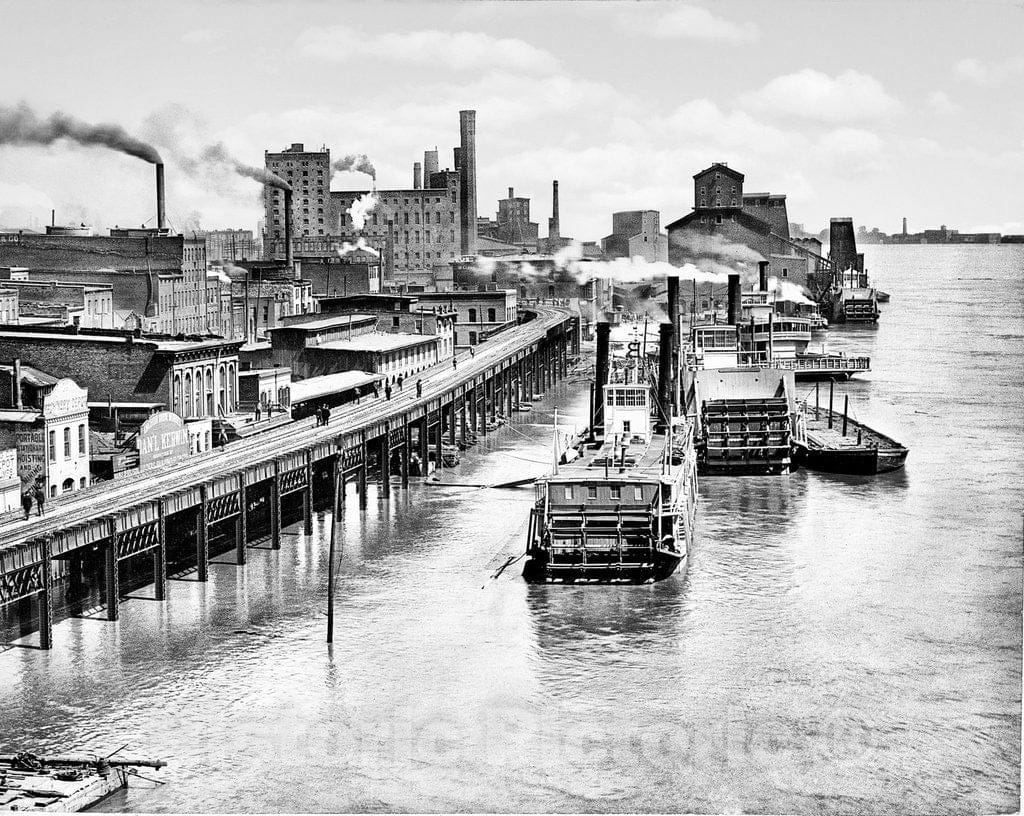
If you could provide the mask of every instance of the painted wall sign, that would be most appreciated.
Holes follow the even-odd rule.
[[[19,478],[18,469],[17,448],[9,448],[11,449],[0,450],[0,483],[5,483]]]
[[[189,436],[183,421],[178,415],[171,412],[164,411],[156,413],[143,423],[138,433],[138,444],[140,468],[144,470],[151,467],[176,461],[189,456]]]

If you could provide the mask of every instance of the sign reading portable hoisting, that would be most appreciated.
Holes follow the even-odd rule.
[[[138,434],[138,446],[140,470],[158,465],[170,463],[188,456],[190,450],[188,433],[181,418],[173,412],[163,411],[156,413],[143,423]]]

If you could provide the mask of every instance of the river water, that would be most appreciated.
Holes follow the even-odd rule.
[[[171,760],[158,788],[143,782],[106,802],[103,809],[158,811],[427,811],[994,812],[1018,807],[1021,711],[1022,479],[1024,472],[1022,330],[1024,247],[866,247],[870,272],[891,298],[878,327],[833,329],[829,346],[872,355],[873,373],[847,386],[856,415],[889,432],[912,449],[906,470],[872,479],[801,473],[779,478],[706,479],[701,483],[700,534],[688,576],[644,587],[526,586],[513,566],[494,581],[488,575],[523,546],[531,491],[417,484],[362,513],[349,501],[339,570],[335,645],[324,644],[327,516],[319,515],[312,539],[291,527],[280,551],[252,550],[247,566],[213,565],[209,584],[172,580],[167,603],[128,600],[117,623],[72,618],[57,625],[53,652],[16,648],[0,653],[0,750],[126,749]],[[568,384],[467,455],[447,481],[482,486],[547,470],[551,413],[585,414],[585,384]]]

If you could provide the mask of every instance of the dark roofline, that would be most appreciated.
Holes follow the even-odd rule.
[[[711,171],[716,171],[725,173],[734,177],[743,182],[744,176],[742,173],[729,167],[725,164],[716,162],[706,169],[701,171],[693,176],[694,179]]]

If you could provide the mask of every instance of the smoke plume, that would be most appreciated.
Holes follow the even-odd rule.
[[[366,154],[350,154],[332,163],[332,171],[346,171],[359,172],[368,175],[375,180],[376,178],[376,171],[374,166]]]
[[[764,259],[761,254],[742,244],[728,242],[721,235],[701,233],[693,230],[686,230],[672,236],[672,244],[674,248],[669,251],[675,259],[694,266],[703,272],[724,275],[739,272],[745,279],[749,279],[755,272],[756,263]]]
[[[288,182],[266,169],[244,164],[232,156],[222,142],[218,142],[209,146],[202,150],[198,157],[179,156],[179,162],[183,170],[192,176],[199,176],[206,172],[211,166],[231,169],[237,174],[254,180],[268,186],[287,191],[292,189]]]
[[[676,266],[663,262],[647,262],[641,257],[614,259],[610,261],[582,261],[582,248],[577,242],[558,251],[554,257],[555,270],[563,270],[573,275],[580,284],[595,279],[609,279],[619,283],[641,283],[655,278],[674,277],[700,283],[727,283],[727,274],[733,270],[729,267],[713,270],[707,270],[691,263]]]
[[[363,236],[359,236],[355,245],[344,240],[341,248],[337,250],[339,257],[342,257],[358,250],[366,252],[374,256],[379,257],[380,253],[372,247],[367,244]]]
[[[148,143],[131,136],[119,125],[109,123],[91,124],[61,112],[56,112],[42,119],[23,102],[15,107],[0,107],[0,144],[33,145],[49,145],[61,139],[67,139],[86,146],[101,146],[156,164],[162,161],[156,149]]]
[[[352,220],[354,229],[358,232],[362,231],[369,213],[374,209],[378,202],[378,197],[374,192],[370,192],[361,196],[353,202],[347,212]]]
[[[768,283],[768,290],[777,292],[777,298],[799,304],[806,305],[815,305],[815,302],[806,296],[803,291],[801,286],[785,281],[781,281],[775,277],[770,277]]]

